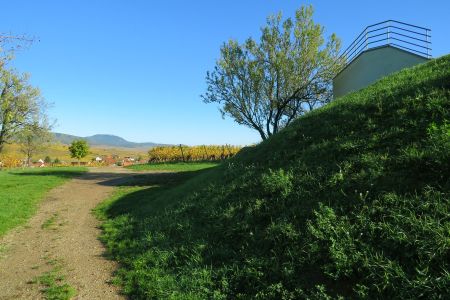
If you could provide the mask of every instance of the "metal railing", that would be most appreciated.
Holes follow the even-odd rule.
[[[366,27],[341,55],[340,58],[345,60],[347,65],[361,53],[367,50],[388,45],[412,52],[416,54],[427,58],[431,58],[431,29],[417,26],[393,20],[389,20],[371,25]]]

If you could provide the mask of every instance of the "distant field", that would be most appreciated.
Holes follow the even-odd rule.
[[[148,149],[135,148],[113,148],[104,146],[106,147],[91,147],[90,152],[86,158],[82,159],[82,161],[89,161],[94,158],[98,156],[107,155],[117,155],[120,157],[124,157],[128,156],[133,157],[138,157],[140,156],[145,158],[149,155],[147,153]],[[68,146],[60,144],[55,144],[50,147],[44,151],[37,153],[33,158],[33,160],[44,159],[47,155],[53,160],[56,158],[66,162],[75,161],[75,160],[71,158],[69,153]],[[7,145],[6,144],[4,156],[8,156],[16,158],[22,158],[24,154],[21,154],[19,146],[15,144]]]
[[[86,171],[86,169],[78,167],[74,168],[66,168],[27,169],[10,171],[0,171],[0,236],[4,235],[8,230],[26,222],[33,214],[36,210],[38,202],[43,199],[46,193],[51,189],[63,183],[69,179]]]
[[[170,162],[166,163],[153,163],[147,164],[133,165],[126,168],[138,171],[150,170],[157,171],[175,171],[179,172],[184,171],[195,171],[208,168],[214,167],[220,164],[216,162]]]

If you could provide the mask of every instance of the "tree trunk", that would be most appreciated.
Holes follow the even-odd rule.
[[[253,126],[253,128],[257,130],[259,133],[262,139],[262,140],[266,140],[268,137],[266,133],[265,133],[263,129],[262,129],[257,126]]]
[[[7,108],[0,112],[3,114],[3,123],[1,124],[0,139],[0,154],[1,154],[4,148],[4,146],[6,135],[6,127],[8,122],[5,120],[7,119],[6,116],[8,112],[8,108]],[[0,99],[3,99],[5,96],[7,92],[8,88],[6,87],[4,87],[0,95]]]
[[[5,141],[5,137],[6,133],[4,129],[4,126],[0,132],[0,154],[1,154],[4,148]]]

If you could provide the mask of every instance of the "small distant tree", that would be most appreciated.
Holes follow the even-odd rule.
[[[86,156],[89,152],[89,146],[86,140],[74,140],[69,147],[69,150],[72,158],[76,158],[78,161],[79,164],[80,162],[80,160]]]
[[[60,164],[61,162],[59,158],[54,158],[56,159],[52,162],[55,164]]]
[[[21,131],[17,133],[15,141],[16,140],[19,146],[20,151],[26,156],[26,165],[29,166],[32,158],[36,153],[44,150],[51,144],[53,140],[53,134],[49,131],[50,127],[44,124],[34,123],[36,124],[28,124],[23,127]]]
[[[283,21],[281,13],[268,18],[266,26],[262,27],[260,42],[249,37],[242,45],[233,39],[222,46],[220,51],[221,55],[213,71],[206,74],[207,92],[201,96],[206,103],[217,103],[221,105],[220,110],[223,116],[230,116],[238,123],[257,130],[263,140],[276,133],[282,128],[288,125],[297,117],[314,108],[330,101],[332,93],[331,86],[332,79],[342,67],[343,61],[339,57],[340,41],[333,33],[326,42],[323,36],[323,27],[312,20],[313,12],[312,5],[298,9],[294,19],[288,18]]]
[[[52,161],[50,157],[51,156],[47,156],[44,158],[44,162],[47,164],[50,164]]]

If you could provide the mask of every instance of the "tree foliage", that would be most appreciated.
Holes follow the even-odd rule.
[[[0,154],[2,151],[5,143],[9,143],[20,131],[27,127],[39,126],[46,117],[46,111],[47,105],[45,101],[40,95],[39,89],[30,85],[28,81],[29,76],[26,74],[20,74],[13,70],[0,66]]]
[[[5,33],[0,32],[0,68],[13,58],[15,51],[25,48],[32,44],[34,42],[34,38],[29,37],[25,35],[17,35]]]
[[[20,151],[26,156],[26,163],[29,167],[31,159],[37,152],[41,151],[47,147],[51,144],[53,140],[53,136],[50,130],[50,126],[48,126],[46,122],[41,123],[27,124],[17,135],[16,141],[17,141],[20,147]]]
[[[207,91],[202,97],[205,103],[217,103],[222,104],[220,110],[223,116],[230,116],[238,123],[254,129],[258,131],[262,139],[266,139],[280,130],[298,116],[331,100],[331,80],[342,66],[342,62],[339,58],[340,41],[333,33],[326,42],[323,36],[324,28],[312,20],[313,8],[309,6],[298,9],[294,19],[288,18],[283,21],[281,13],[268,17],[266,26],[261,29],[262,33],[259,43],[249,37],[242,45],[233,39],[221,46],[221,56],[212,72],[208,72],[206,77]]]
[[[88,144],[86,140],[74,140],[69,147],[69,150],[72,158],[75,158],[79,160],[82,158],[84,158],[89,152],[89,148]]]

